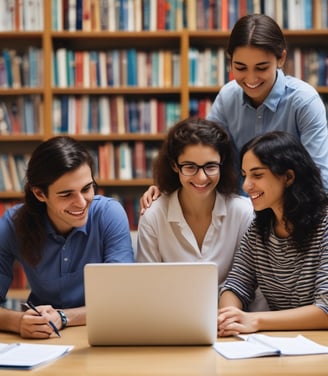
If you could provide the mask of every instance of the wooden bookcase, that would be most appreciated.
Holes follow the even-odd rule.
[[[40,133],[27,135],[19,134],[0,135],[0,145],[1,153],[30,152],[38,143],[55,135],[53,131],[53,103],[56,97],[73,95],[106,96],[112,96],[121,95],[125,98],[156,98],[164,101],[172,99],[180,104],[180,119],[190,116],[189,108],[191,99],[207,98],[212,101],[220,88],[219,85],[205,86],[201,85],[189,86],[189,49],[193,47],[200,50],[207,48],[225,48],[229,35],[229,30],[195,30],[183,29],[176,31],[141,31],[137,32],[117,31],[113,32],[107,31],[52,31],[52,6],[50,1],[43,1],[44,9],[44,30],[37,32],[26,31],[16,32],[0,32],[0,48],[10,48],[21,49],[29,45],[39,47],[43,52],[43,85],[36,88],[0,88],[0,94],[3,99],[33,95],[40,95],[43,103],[42,118],[42,127]],[[55,50],[62,46],[73,49],[94,50],[121,48],[142,48],[150,51],[161,48],[179,51],[180,59],[180,82],[178,86],[164,87],[133,87],[129,86],[81,88],[74,87],[62,88],[53,86],[53,54]],[[121,134],[104,134],[96,133],[73,135],[78,139],[82,141],[88,146],[97,148],[101,144],[108,142],[118,143],[123,142],[133,143],[140,140],[151,146],[160,145],[164,133],[127,133]],[[152,178],[148,177],[135,179],[98,179],[96,183],[108,194],[117,194],[124,197],[134,197],[138,199],[144,190],[152,183]],[[327,39],[328,35],[328,29],[314,29],[305,31],[284,30],[290,47],[312,48],[316,47],[325,51],[328,57]],[[22,196],[22,192],[12,191],[0,192],[0,201],[13,200],[19,200]],[[328,96],[328,86],[321,86],[316,89],[324,96]]]

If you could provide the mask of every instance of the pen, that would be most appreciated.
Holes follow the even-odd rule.
[[[42,315],[37,309],[31,301],[26,301],[28,302],[24,303],[24,306],[33,310],[40,316],[42,316]],[[57,335],[59,337],[61,336],[55,324],[51,321],[49,321],[49,325],[53,328],[54,331]]]

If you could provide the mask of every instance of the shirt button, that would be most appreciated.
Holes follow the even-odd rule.
[[[65,257],[64,260],[66,263],[68,260],[68,258]]]

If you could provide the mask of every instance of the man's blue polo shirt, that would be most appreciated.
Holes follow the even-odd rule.
[[[56,233],[47,216],[45,216],[45,223],[47,234],[45,246],[43,252],[42,259],[36,267],[32,267],[20,258],[18,242],[12,219],[13,213],[18,209],[19,204],[8,210],[0,220],[0,297],[5,297],[12,279],[13,262],[16,258],[22,263],[31,289],[31,300],[36,305],[49,304],[56,308],[72,308],[84,305],[84,285],[83,272],[84,266],[88,263],[133,262],[134,258],[127,215],[120,203],[114,199],[102,196],[95,196],[90,208],[87,222],[83,227],[74,228],[66,238]],[[107,286],[99,286],[100,289]]]

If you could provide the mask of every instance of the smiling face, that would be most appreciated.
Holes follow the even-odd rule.
[[[48,187],[48,193],[46,196],[43,191],[38,188],[33,188],[33,192],[38,200],[45,203],[47,207],[47,213],[57,232],[64,235],[70,232],[75,227],[79,227],[85,224],[88,218],[88,209],[94,197],[94,186],[90,168],[87,164],[83,164],[82,166],[76,169],[63,175]]]
[[[283,199],[283,195],[287,185],[289,184],[289,179],[288,172],[284,175],[280,176],[274,175],[267,165],[262,164],[258,157],[254,154],[251,149],[244,154],[242,162],[242,174],[244,178],[243,187],[244,191],[248,194],[256,211],[260,211],[269,208],[273,210],[278,220],[282,217]]]
[[[236,48],[232,56],[231,67],[234,77],[237,82],[242,88],[248,97],[250,97],[254,105],[258,106],[263,103],[263,102],[270,92],[276,79],[276,74],[277,68],[283,67],[286,57],[286,51],[284,51],[282,58],[278,60],[274,54],[265,50],[249,46]]]
[[[179,173],[179,177],[183,190],[187,193],[193,195],[197,195],[197,198],[205,198],[212,194],[215,190],[220,178],[220,169],[217,175],[211,176],[207,176],[201,167],[194,176],[184,176],[176,166],[175,169]],[[189,145],[185,147],[183,152],[178,159],[178,164],[184,164],[191,163],[199,165],[204,165],[211,162],[217,163],[221,163],[221,158],[218,152],[213,147],[200,144],[195,145]]]

